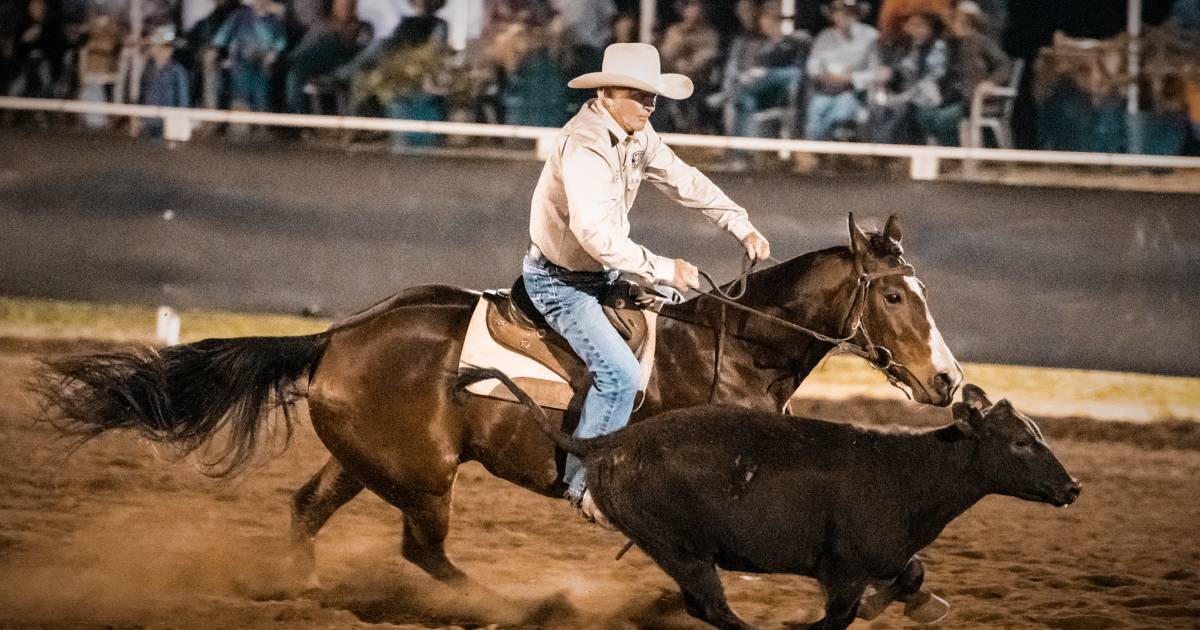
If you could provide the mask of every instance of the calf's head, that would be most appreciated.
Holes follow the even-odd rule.
[[[1013,408],[1007,400],[991,403],[983,390],[969,383],[963,389],[963,402],[952,405],[955,423],[967,437],[978,442],[976,465],[980,468],[988,484],[988,491],[1028,500],[1048,503],[1058,507],[1069,505],[1079,497],[1081,484],[1068,473],[1047,445],[1040,430],[1034,421]]]

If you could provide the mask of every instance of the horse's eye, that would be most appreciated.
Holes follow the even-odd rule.
[[[886,293],[885,296],[885,300],[890,304],[898,304],[902,302],[902,298],[901,294],[897,293]]]
[[[1028,440],[1019,440],[1014,443],[1014,447],[1019,449],[1026,450],[1032,447],[1032,442]]]

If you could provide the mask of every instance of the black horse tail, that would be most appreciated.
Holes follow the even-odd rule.
[[[581,458],[585,457],[589,451],[588,440],[576,438],[563,432],[551,422],[543,409],[523,390],[503,372],[497,369],[472,367],[467,369],[459,375],[455,385],[456,394],[460,394],[465,387],[475,382],[491,379],[497,379],[507,387],[529,411],[545,434],[554,442],[557,447],[569,453]]]
[[[202,464],[207,475],[228,476],[251,460],[272,407],[282,409],[286,445],[293,432],[293,404],[300,394],[295,382],[306,372],[310,379],[326,346],[326,336],[319,334],[307,336],[212,339],[156,350],[151,348],[48,359],[30,386],[42,399],[42,418],[67,434],[78,436],[81,443],[112,429],[133,429],[152,441],[170,444],[186,455],[211,442],[219,432],[228,436],[217,457]]]

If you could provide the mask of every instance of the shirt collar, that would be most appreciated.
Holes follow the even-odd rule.
[[[641,143],[642,139],[639,131],[632,134],[627,133],[597,98],[593,98],[587,103],[587,107],[599,120],[609,132],[615,144],[624,143],[628,137],[633,137],[635,141]]]

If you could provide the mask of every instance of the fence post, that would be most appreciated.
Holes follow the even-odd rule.
[[[177,311],[168,306],[160,306],[157,311],[156,342],[166,346],[171,346],[179,343],[181,328],[181,319]]]
[[[192,132],[192,124],[190,119],[186,116],[170,115],[165,115],[164,120],[163,139],[172,142],[186,142],[190,140]]]
[[[918,154],[912,156],[910,167],[910,175],[913,180],[936,180],[939,175],[939,159],[936,155]]]

